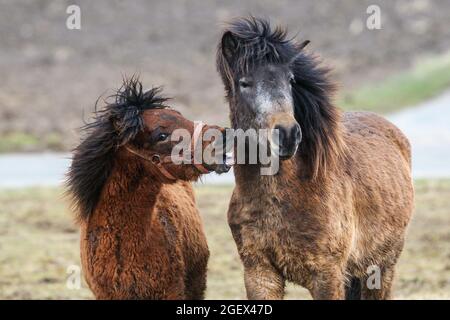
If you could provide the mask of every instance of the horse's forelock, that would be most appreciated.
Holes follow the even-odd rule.
[[[219,44],[217,52],[217,68],[223,79],[228,95],[232,92],[235,77],[247,73],[255,67],[269,63],[278,64],[287,64],[296,54],[298,45],[294,40],[287,37],[287,29],[280,26],[272,28],[268,20],[251,17],[236,19],[227,24],[223,33],[222,40]],[[224,56],[223,39],[230,36],[234,38],[233,56],[231,59]]]

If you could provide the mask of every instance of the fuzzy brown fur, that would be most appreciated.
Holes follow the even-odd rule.
[[[363,299],[390,298],[394,268],[402,249],[406,230],[413,208],[413,188],[410,173],[410,151],[408,142],[398,129],[384,119],[369,113],[347,113],[344,120],[345,130],[344,137],[350,148],[347,159],[336,169],[317,179],[302,179],[303,164],[299,157],[282,162],[280,174],[273,176],[260,176],[258,171],[244,166],[235,166],[236,186],[228,209],[228,220],[245,269],[245,282],[249,299],[279,299],[283,298],[285,281],[291,281],[307,288],[315,299],[344,299],[346,282],[354,277],[361,281]],[[368,266],[377,265],[381,271],[382,287],[378,290],[369,290],[366,285]]]
[[[244,267],[247,293],[249,299],[283,299],[285,282],[290,281],[307,288],[314,299],[342,299],[346,298],[389,299],[391,295],[395,265],[402,250],[407,226],[413,210],[413,186],[411,176],[411,150],[406,137],[390,122],[372,113],[358,112],[341,113],[331,102],[330,93],[333,88],[328,76],[328,71],[319,67],[315,59],[278,29],[272,32],[267,21],[251,18],[233,21],[225,31],[218,52],[218,69],[222,76],[230,105],[232,125],[236,128],[255,123],[254,116],[248,112],[248,107],[240,98],[235,84],[239,78],[267,65],[290,66],[296,80],[292,87],[295,117],[302,130],[303,137],[296,155],[280,163],[280,171],[275,176],[261,176],[258,165],[236,165],[234,169],[236,184],[228,210],[228,221]],[[367,285],[368,269],[375,265],[381,272],[381,289],[370,289]]]
[[[170,184],[160,182],[150,175],[145,175],[139,161],[125,154],[123,159],[118,161],[112,174],[103,191],[93,215],[87,220],[81,222],[81,258],[86,280],[97,299],[203,299],[206,286],[206,270],[209,252],[200,217],[195,203],[193,189],[189,182],[181,181]]]
[[[196,207],[193,189],[190,182],[200,177],[200,171],[192,164],[176,165],[170,162],[163,165],[173,178],[163,174],[160,168],[149,160],[156,153],[163,159],[170,156],[174,143],[167,137],[176,129],[182,128],[194,133],[194,123],[186,119],[179,113],[165,106],[166,99],[159,96],[159,88],[144,92],[137,77],[126,81],[115,97],[115,102],[109,104],[102,110],[97,112],[95,121],[86,127],[88,135],[74,151],[72,163],[68,175],[68,190],[73,200],[81,229],[81,260],[86,281],[97,299],[203,299],[206,286],[206,271],[209,252],[199,213]],[[204,141],[203,149],[209,144]]]

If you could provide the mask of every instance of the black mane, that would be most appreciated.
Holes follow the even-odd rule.
[[[74,206],[77,210],[79,219],[86,219],[91,215],[97,203],[103,187],[113,168],[114,158],[115,153],[118,148],[132,140],[145,127],[141,116],[144,110],[159,108],[165,108],[164,102],[168,99],[160,96],[161,88],[153,88],[144,92],[139,78],[134,76],[128,79],[124,79],[122,86],[115,94],[109,97],[114,101],[108,104],[101,110],[95,111],[93,122],[86,124],[82,129],[86,135],[82,141],[73,151],[72,162],[67,175],[67,192],[71,196]]]
[[[217,52],[217,68],[223,80],[228,100],[232,102],[235,81],[250,70],[255,67],[267,64],[288,64],[295,78],[295,84],[293,85],[294,115],[302,130],[303,138],[298,153],[304,160],[312,178],[316,177],[330,166],[334,166],[345,152],[345,146],[341,136],[341,112],[332,104],[332,97],[335,91],[335,86],[330,77],[330,69],[321,66],[319,60],[313,55],[302,50],[309,42],[298,43],[292,38],[288,38],[286,29],[279,26],[272,28],[268,20],[252,17],[235,19],[226,28]]]

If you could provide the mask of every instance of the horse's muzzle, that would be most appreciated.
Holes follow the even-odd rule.
[[[219,166],[218,164],[214,170],[215,173],[220,174],[228,172],[231,168],[231,166],[226,164],[220,164]]]
[[[229,171],[234,164],[234,157],[232,152],[228,152],[223,155],[223,163],[217,164],[215,166],[214,171],[219,174],[225,173]]]

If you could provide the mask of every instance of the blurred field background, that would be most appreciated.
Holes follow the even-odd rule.
[[[223,21],[250,13],[270,18],[272,22],[287,25],[291,35],[297,35],[298,40],[312,40],[307,49],[318,54],[326,64],[334,68],[334,77],[340,86],[335,102],[345,110],[369,110],[388,115],[398,110],[411,107],[450,89],[450,0],[248,0],[244,1],[158,0],[107,1],[67,0],[0,0],[0,153],[20,152],[28,155],[50,151],[68,152],[79,140],[79,128],[90,116],[98,96],[111,94],[120,84],[122,75],[139,73],[146,86],[163,85],[167,95],[175,97],[171,104],[190,119],[228,125],[228,107],[225,102],[221,81],[215,70],[215,51]],[[68,266],[79,265],[78,229],[63,197],[61,187],[36,186],[11,189],[0,189],[0,299],[91,299],[92,295],[85,284],[78,290],[70,290],[66,285]],[[416,181],[416,209],[399,265],[394,297],[400,299],[450,299],[450,179],[422,179]],[[211,253],[209,266],[207,299],[245,298],[241,264],[226,221],[226,213],[232,185],[205,185],[196,187],[197,199],[204,222]],[[371,3],[381,7],[382,30],[371,30],[365,27],[366,9]],[[78,4],[81,8],[81,30],[69,30],[65,27],[67,5]],[[308,291],[289,284],[286,298],[310,298]],[[424,138],[438,141],[435,137],[424,132]]]
[[[71,265],[80,265],[78,230],[71,219],[72,215],[61,195],[61,188],[32,188],[30,189],[5,191],[0,193],[0,299],[91,299],[92,295],[84,282],[80,290],[70,290],[66,285],[68,277],[67,268]],[[450,180],[429,181],[421,180],[416,182],[417,202],[416,211],[409,230],[405,248],[399,263],[394,295],[398,299],[450,299],[450,214]],[[243,270],[225,218],[232,186],[198,186],[196,190],[197,200],[204,223],[211,254],[208,270],[208,286],[206,299],[245,299],[245,291],[243,281]],[[310,299],[310,295],[305,289],[291,284],[287,286],[287,299]]]
[[[296,35],[299,40],[311,39],[308,50],[313,51],[335,69],[335,79],[340,84],[339,105],[346,109],[367,109],[384,113],[414,104],[435,95],[450,86],[450,2],[446,0],[319,0],[279,0],[213,1],[191,0],[148,1],[140,0],[125,1],[49,0],[0,0],[0,109],[0,152],[16,151],[69,150],[78,140],[78,128],[82,123],[83,116],[87,121],[97,99],[102,94],[109,94],[120,85],[122,74],[139,73],[147,86],[163,85],[167,94],[174,97],[173,105],[190,118],[224,125],[228,123],[228,111],[224,100],[221,82],[215,70],[215,52],[223,22],[232,18],[249,14],[271,18],[272,22],[287,25],[292,36]],[[81,30],[68,30],[65,25],[67,16],[66,7],[77,3],[81,9]],[[380,5],[382,30],[370,30],[366,29],[367,7],[373,4]]]

